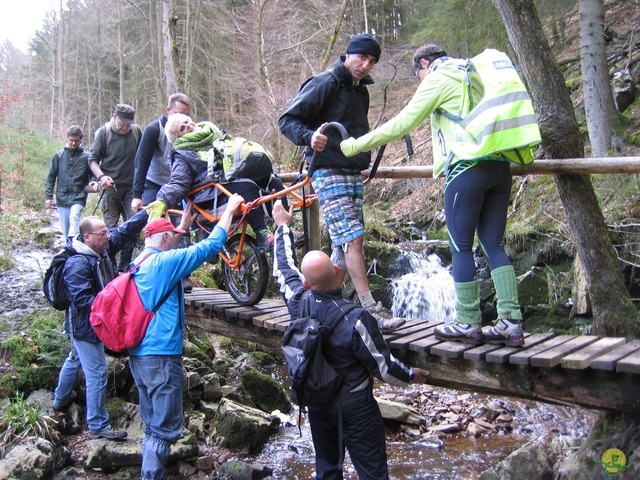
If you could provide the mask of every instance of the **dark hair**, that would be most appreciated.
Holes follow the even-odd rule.
[[[83,137],[83,133],[79,125],[72,125],[67,129],[66,134],[67,137],[72,136],[77,136],[81,138]]]
[[[420,62],[421,59],[426,59],[431,63],[440,57],[447,56],[447,53],[440,46],[433,44],[428,44],[420,47],[415,51],[412,64],[412,68],[415,75],[421,69]]]
[[[190,99],[186,94],[178,92],[173,94],[169,97],[168,105],[169,107],[173,107],[176,103],[180,103],[189,106],[193,105]]]

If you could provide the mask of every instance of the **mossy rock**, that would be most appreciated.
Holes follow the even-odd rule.
[[[271,435],[277,432],[280,422],[279,418],[265,413],[260,410],[236,403],[225,398],[221,402],[215,421],[216,431],[215,445],[234,450],[246,450],[251,454],[260,450],[268,440]]]
[[[242,386],[254,405],[261,410],[268,412],[278,410],[287,414],[291,409],[291,405],[284,391],[278,382],[268,375],[259,372],[253,369],[249,369],[242,373],[240,378]]]

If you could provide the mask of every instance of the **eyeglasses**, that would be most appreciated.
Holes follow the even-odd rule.
[[[110,234],[109,233],[108,230],[103,230],[105,231],[97,232],[87,232],[88,235],[94,235],[103,237]]]

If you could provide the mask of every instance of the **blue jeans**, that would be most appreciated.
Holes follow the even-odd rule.
[[[108,367],[103,344],[99,343],[95,344],[71,338],[72,348],[60,371],[58,384],[54,393],[54,407],[61,408],[72,402],[72,394],[76,384],[80,367],[85,374],[87,427],[91,432],[110,428],[109,415],[105,406]]]
[[[142,466],[141,471],[143,479],[164,480],[167,475],[165,467],[169,455],[171,443],[175,442],[182,434],[183,426],[183,407],[182,403],[183,381],[182,356],[140,356],[130,355],[130,366],[139,394],[140,413],[145,425],[145,437],[142,443]]]
[[[64,240],[66,241],[68,237],[72,237],[79,233],[79,224],[84,206],[79,204],[75,204],[69,207],[56,206],[62,230]]]

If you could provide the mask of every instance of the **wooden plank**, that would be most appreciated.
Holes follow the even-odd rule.
[[[589,367],[593,359],[594,359],[622,345],[626,344],[626,338],[614,338],[608,337],[606,338],[602,338],[586,347],[571,354],[563,358],[561,362],[562,368],[575,369],[584,369]]]
[[[575,337],[568,335],[563,335],[555,336],[554,333],[552,337],[532,345],[527,344],[518,351],[509,356],[509,363],[517,365],[529,365],[531,357],[570,340]],[[486,361],[489,361],[488,357]]]
[[[424,338],[433,335],[433,331],[436,326],[440,325],[445,322],[436,322],[434,323],[428,323],[423,325],[421,330],[417,330],[409,335],[392,338],[386,338],[391,348],[400,349],[408,348],[410,344],[416,341]]]
[[[640,349],[640,340],[635,340],[615,349],[610,352],[595,359],[591,363],[591,368],[599,370],[612,371],[616,370],[618,360]]]
[[[286,327],[291,321],[290,317],[288,316],[283,316],[270,319],[264,322],[264,328],[271,330],[285,331]]]
[[[458,358],[462,356],[465,351],[474,348],[478,346],[462,342],[450,341],[446,341],[433,346],[430,351],[431,354],[447,358]]]
[[[530,363],[534,367],[544,367],[549,368],[560,364],[563,357],[568,355],[597,341],[599,337],[590,335],[576,337],[564,343],[533,356]]]
[[[500,344],[500,348],[496,350],[488,351],[485,356],[485,361],[489,363],[509,363],[512,355],[520,353],[525,349],[531,348],[541,343],[554,337],[556,333],[532,334],[525,332],[525,345],[521,347],[507,347]]]
[[[430,326],[435,324],[433,322],[429,322],[425,320],[410,320],[401,327],[389,333],[388,336],[393,338],[398,337],[406,336],[415,332],[421,331]]]
[[[282,309],[282,305],[279,306],[275,305],[274,306],[257,308],[254,306],[255,310],[243,312],[240,312],[239,317],[243,320],[251,320],[255,317],[259,315],[276,311]]]
[[[487,354],[496,350],[503,348],[503,346],[501,345],[484,344],[475,347],[469,350],[466,350],[463,354],[463,358],[467,360],[478,361],[484,360]]]
[[[617,364],[616,371],[622,373],[627,373],[640,374],[640,351],[636,350],[636,351],[619,360]]]
[[[253,324],[259,327],[264,327],[264,322],[275,318],[289,315],[288,308],[283,308],[278,310],[268,313],[254,317]]]
[[[409,350],[416,352],[422,352],[429,351],[433,346],[438,344],[443,343],[432,335],[427,336],[429,337],[422,338],[413,342],[409,346]]]

